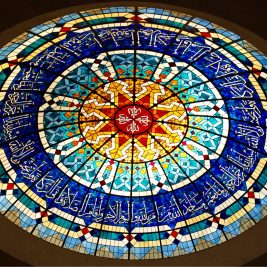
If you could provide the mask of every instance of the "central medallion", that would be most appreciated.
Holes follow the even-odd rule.
[[[141,106],[135,105],[130,105],[124,107],[116,113],[115,117],[115,121],[118,128],[119,129],[123,132],[127,134],[137,135],[140,134],[144,133],[146,131],[151,127],[152,123],[152,116],[150,112],[148,110]]]
[[[188,119],[186,110],[180,99],[167,88],[157,83],[140,79],[124,79],[111,82],[103,85],[90,93],[84,101],[79,112],[79,124],[82,135],[89,145],[97,152],[113,160],[131,163],[136,163],[152,161],[162,157],[170,153],[179,146],[186,133],[188,125]]]

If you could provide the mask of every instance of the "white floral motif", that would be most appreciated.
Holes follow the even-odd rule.
[[[139,116],[142,111],[141,110],[141,109],[135,106],[131,108],[128,108],[128,115],[129,113],[130,117],[124,114],[120,114],[118,119],[117,120],[120,125],[127,123],[129,123],[129,125],[127,127],[127,131],[131,132],[133,135],[136,131],[137,133],[140,129],[139,125],[135,122],[137,121],[140,125],[144,126],[148,126],[148,125],[150,121],[148,117],[149,116]]]

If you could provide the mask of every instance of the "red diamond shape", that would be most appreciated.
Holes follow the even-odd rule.
[[[81,229],[81,230],[84,235],[88,233],[89,233],[89,232],[88,228],[85,228]]]
[[[61,32],[69,32],[71,29],[71,27],[62,27],[60,31]]]
[[[127,235],[125,238],[129,241],[130,241],[135,238],[131,235]]]
[[[220,219],[220,217],[214,217],[212,221],[216,223],[219,223]]]
[[[94,63],[99,64],[101,64],[102,60],[98,59],[95,59]]]
[[[211,37],[211,34],[208,32],[201,32],[201,35],[204,37]]]
[[[207,155],[203,155],[204,160],[209,160],[209,156]]]
[[[173,230],[171,233],[171,237],[172,235],[175,239],[178,235],[180,233]]]
[[[255,68],[252,68],[252,70],[255,74],[260,75],[261,73],[261,71]]]
[[[219,111],[221,109],[215,105],[213,108],[215,111]]]
[[[101,182],[100,180],[100,184],[101,186],[106,185],[106,183],[103,179]]]
[[[176,66],[175,62],[170,62],[169,65],[171,67],[175,67]]]
[[[106,72],[105,71],[104,76],[109,77],[111,76],[111,73],[110,72]]]
[[[16,60],[11,60],[8,64],[10,65],[8,66],[12,66],[16,65],[17,61],[18,62],[17,58]]]
[[[45,211],[42,211],[40,212],[42,217],[47,217],[48,215],[49,214]]]
[[[130,18],[131,20],[136,21],[134,20],[138,21],[142,20],[142,18],[138,16],[134,16]]]
[[[93,77],[92,80],[92,82],[98,82],[98,78],[97,77]]]
[[[167,77],[166,76],[165,74],[161,74],[158,76],[162,79],[163,77],[163,79]]]
[[[10,190],[14,189],[14,184],[12,183],[8,183],[7,185],[7,189]]]
[[[248,198],[255,198],[255,196],[254,192],[248,192]]]
[[[156,185],[161,188],[163,187],[163,184],[160,182]]]
[[[61,150],[56,150],[55,153],[57,155],[61,155]]]

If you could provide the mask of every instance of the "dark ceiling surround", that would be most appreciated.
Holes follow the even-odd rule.
[[[85,0],[48,0],[44,1],[30,0],[14,0],[10,1],[4,0],[1,3],[0,29],[1,33],[0,38],[0,46],[6,43],[21,33],[33,26],[62,15],[80,10],[104,6],[119,5],[142,5],[166,8],[178,10],[192,15],[207,19],[235,32],[250,42],[262,51],[267,54],[267,46],[264,40],[267,40],[267,22],[266,18],[267,0],[219,0],[168,0],[160,1],[154,0],[153,3],[145,0],[141,2],[127,1],[98,1],[94,3],[83,5],[89,2]],[[244,265],[267,265],[267,219],[265,219],[241,235],[218,246],[196,253],[183,256],[159,260],[131,261],[131,262],[101,258],[81,254],[57,247],[36,237],[29,234],[18,227],[2,216],[0,218],[0,233],[1,237],[0,248],[3,252],[0,256],[0,265],[22,265],[26,264],[33,265],[89,265],[136,266],[140,265],[145,266],[157,266],[194,265],[198,266],[233,265],[237,266]]]
[[[252,1],[248,0],[163,0],[155,0],[152,2],[178,5],[182,7],[194,9],[211,14],[215,16],[220,17],[242,26],[264,38],[267,39],[267,22],[266,18],[267,2],[266,0],[256,0]],[[2,31],[24,21],[48,12],[54,11],[58,9],[67,8],[88,3],[92,3],[95,1],[77,0],[46,0],[45,2],[38,0],[14,0],[10,1],[6,0],[1,0],[0,32]],[[122,1],[117,0],[109,1],[104,1],[98,0],[94,3],[107,3],[116,5]],[[143,0],[142,3],[148,3],[153,1]]]
[[[23,230],[3,216],[0,216],[0,235],[1,237],[0,248],[6,253],[17,259],[18,263],[13,265],[21,265],[28,264],[34,266],[235,266],[248,265],[267,266],[267,255],[263,255],[267,252],[267,219],[263,220],[254,227],[249,229],[239,236],[217,246],[188,255],[156,260],[129,261],[123,260],[117,260],[98,257],[77,253],[69,250],[60,248],[34,236]],[[5,260],[0,258],[0,265],[8,265]]]
[[[12,6],[8,0],[2,0],[1,5],[0,28],[1,33],[0,46],[2,46],[15,37],[32,27],[54,18],[67,14],[89,8],[102,7],[116,5],[127,5],[154,6],[169,9],[173,8],[185,13],[189,13],[194,16],[198,16],[213,22],[237,33],[244,39],[250,42],[267,55],[267,46],[262,43],[267,39],[267,20],[265,19],[267,7],[267,0],[256,0],[252,1],[246,0],[161,0],[150,1],[148,0],[138,1],[124,1],[114,0],[112,1],[98,0],[89,4],[87,0],[46,0],[45,5],[43,1],[29,0],[19,1],[21,0],[12,0]]]

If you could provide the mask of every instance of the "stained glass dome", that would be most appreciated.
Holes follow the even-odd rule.
[[[158,259],[193,253],[222,243],[238,235],[254,225],[266,215],[267,196],[266,155],[266,122],[267,58],[252,45],[236,34],[205,20],[178,12],[147,7],[112,7],[84,11],[60,17],[37,26],[20,35],[0,50],[0,131],[1,137],[0,160],[0,212],[13,222],[33,235],[61,247],[87,254],[118,259]]]

